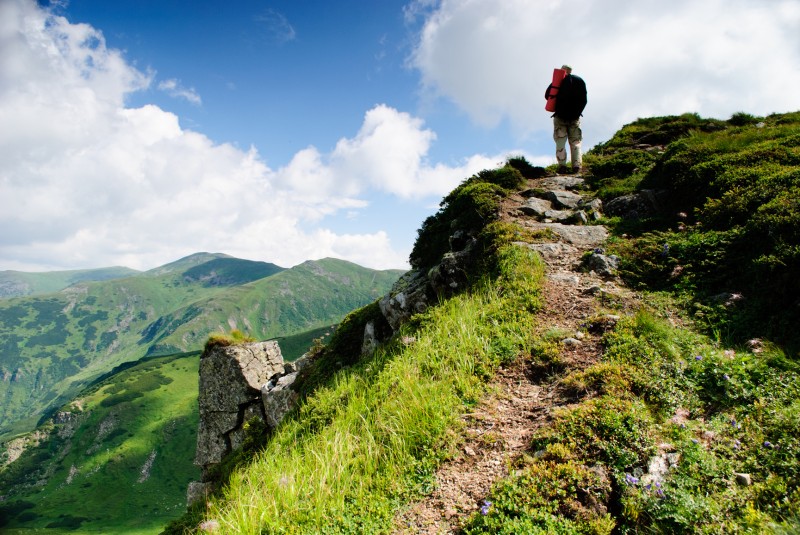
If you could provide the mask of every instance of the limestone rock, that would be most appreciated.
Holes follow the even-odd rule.
[[[549,229],[567,242],[582,247],[594,247],[603,243],[608,237],[608,231],[602,226],[578,226],[559,223],[540,223],[528,221],[524,225],[535,230]]]
[[[659,211],[661,204],[660,198],[663,196],[663,192],[652,190],[643,190],[636,193],[619,197],[612,200],[605,204],[605,209],[606,213],[613,216],[619,216],[628,219],[636,219],[656,214]]]
[[[574,209],[578,208],[583,199],[581,195],[570,191],[562,190],[554,190],[545,193],[544,197],[553,203],[556,207],[566,209]]]
[[[544,214],[545,218],[552,221],[562,223],[569,221],[575,216],[574,212],[570,210],[547,210]]]
[[[214,347],[203,353],[200,363],[199,382],[199,399],[200,419],[195,464],[204,467],[218,463],[242,440],[240,428],[250,417],[260,415],[261,388],[273,375],[284,373],[284,362],[276,340],[257,343]]]
[[[584,184],[584,179],[574,176],[568,176],[558,175],[560,176],[548,177],[541,183],[545,187],[551,187],[563,190],[568,190],[578,188]]]
[[[615,255],[608,255],[597,253],[593,253],[582,260],[582,267],[588,271],[593,271],[603,277],[611,277],[615,276],[615,272],[619,266],[619,258]]]
[[[270,428],[276,428],[288,413],[295,408],[299,396],[296,391],[291,388],[298,375],[297,371],[280,377],[275,383],[271,382],[264,385],[261,390],[265,421]]]
[[[518,209],[525,215],[536,217],[544,217],[546,212],[552,210],[552,202],[534,197],[527,200],[525,204]]]
[[[414,270],[403,275],[395,284],[390,293],[386,294],[379,302],[379,309],[395,333],[404,322],[414,314],[426,311],[428,304],[428,278],[418,271]]]

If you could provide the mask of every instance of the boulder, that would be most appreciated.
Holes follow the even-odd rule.
[[[395,284],[390,292],[379,301],[379,307],[382,314],[394,332],[398,330],[401,324],[408,320],[414,314],[424,312],[428,306],[428,277],[416,270],[412,270],[403,275]]]
[[[615,255],[608,255],[597,253],[593,253],[590,255],[585,257],[582,262],[582,267],[588,271],[593,271],[597,274],[603,277],[611,277],[615,276],[615,272],[619,266],[619,258]]]
[[[544,198],[552,202],[557,208],[568,209],[577,209],[580,205],[583,199],[581,195],[570,191],[562,190],[554,190],[545,193]]]
[[[274,375],[284,373],[284,363],[277,341],[269,341],[257,343],[212,347],[204,352],[200,361],[198,402],[200,415],[195,463],[206,470],[209,466],[220,462],[224,456],[241,443],[243,439],[242,425],[253,417],[263,418],[263,410],[261,406],[261,386],[269,381]]]
[[[614,199],[605,204],[605,212],[609,215],[622,217],[626,219],[637,219],[654,215],[659,211],[661,204],[660,198],[663,196],[663,192],[652,190],[643,190],[636,193],[622,196]]]
[[[544,217],[545,213],[552,210],[552,203],[546,200],[533,197],[526,201],[526,203],[518,209],[525,215],[536,217]]]
[[[540,230],[549,229],[567,242],[580,247],[595,247],[605,242],[608,237],[608,231],[602,226],[580,226],[557,223],[540,223],[528,221],[524,225],[534,230]]]

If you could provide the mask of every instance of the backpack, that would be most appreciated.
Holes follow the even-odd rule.
[[[580,117],[587,103],[587,95],[585,83],[579,76],[569,74],[561,83],[556,100],[556,106],[555,115],[561,119],[567,121],[574,121]]]

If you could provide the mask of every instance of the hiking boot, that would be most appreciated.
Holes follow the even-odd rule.
[[[583,170],[581,166],[572,166],[572,172],[575,174],[580,174],[582,171]]]
[[[566,174],[567,172],[567,167],[565,164],[561,164],[558,166],[557,173],[560,174]]]

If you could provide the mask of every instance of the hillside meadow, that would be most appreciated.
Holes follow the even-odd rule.
[[[620,276],[641,294],[640,308],[599,333],[603,349],[600,361],[586,369],[572,370],[561,357],[562,347],[547,329],[534,329],[542,316],[543,267],[535,255],[512,242],[543,238],[497,220],[502,199],[523,188],[531,167],[519,158],[470,178],[445,198],[438,213],[424,222],[412,257],[412,266],[428,269],[447,251],[447,236],[460,229],[473,235],[485,252],[482,260],[470,269],[471,287],[410,320],[392,340],[370,355],[359,356],[352,343],[375,313],[374,304],[353,313],[318,356],[304,402],[294,415],[273,435],[252,437],[251,446],[232,461],[218,494],[167,528],[166,533],[213,531],[244,533],[394,533],[396,514],[433,491],[437,467],[455,456],[464,438],[462,419],[485,393],[485,383],[503,366],[520,359],[543,381],[572,396],[572,403],[553,411],[551,423],[535,431],[527,454],[514,461],[509,477],[496,481],[472,517],[461,519],[463,533],[788,533],[800,530],[800,434],[796,318],[800,296],[791,275],[797,271],[800,164],[800,113],[757,118],[741,113],[724,122],[691,115],[637,120],[586,156],[589,171],[583,193],[608,201],[647,190],[657,192],[654,210],[634,217],[613,216],[598,221],[613,232],[606,249],[621,256]],[[612,298],[597,303],[598,314],[623,312]],[[671,467],[656,477],[650,469],[654,459],[666,460]]]

